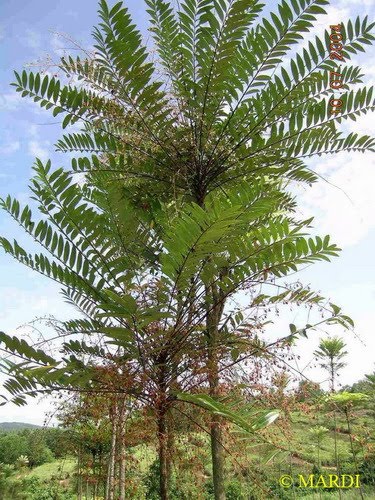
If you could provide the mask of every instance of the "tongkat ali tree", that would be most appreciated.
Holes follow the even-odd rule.
[[[166,383],[176,379],[181,369],[182,351],[198,330],[205,346],[205,361],[210,395],[216,399],[220,393],[220,359],[232,349],[237,326],[230,327],[229,310],[234,295],[261,281],[277,279],[297,270],[300,265],[336,255],[338,249],[327,238],[305,238],[310,221],[298,221],[294,214],[295,203],[286,190],[290,181],[312,183],[318,179],[305,163],[306,158],[342,151],[374,151],[375,139],[353,133],[344,135],[337,127],[342,121],[353,119],[374,109],[373,87],[357,88],[362,79],[361,69],[349,63],[351,57],[374,40],[367,17],[341,25],[346,65],[338,68],[337,62],[330,59],[328,31],[299,48],[298,44],[313,27],[317,16],[323,14],[327,0],[293,0],[290,4],[282,1],[275,10],[263,17],[263,5],[256,0],[183,0],[177,9],[165,0],[146,0],[155,50],[149,51],[143,43],[141,35],[121,2],[110,8],[104,0],[99,2],[100,25],[94,29],[95,53],[92,57],[63,57],[58,66],[68,79],[79,80],[79,85],[65,84],[65,79],[25,71],[16,75],[15,89],[57,115],[64,114],[63,127],[79,122],[83,129],[77,133],[66,133],[57,144],[57,150],[87,154],[72,161],[72,173],[86,174],[86,182],[92,186],[105,182],[104,191],[120,188],[117,207],[128,207],[123,197],[144,214],[148,238],[157,236],[158,247],[149,251],[149,243],[133,250],[148,261],[147,270],[158,275],[167,298],[164,307],[164,321],[159,318],[164,337],[158,357],[159,387],[168,393]],[[211,436],[215,499],[225,499],[224,463],[219,411],[212,415]],[[132,300],[103,296],[104,283],[95,270],[87,274],[96,252],[95,265],[105,259],[108,241],[99,251],[96,242],[84,267],[86,281],[98,280],[98,304],[117,302],[117,308],[133,307],[122,320],[128,322],[137,309]],[[343,92],[341,114],[332,114],[329,106],[330,72],[339,69],[342,78]],[[296,293],[288,289],[275,300],[321,303],[324,299],[302,287]],[[123,280],[118,284],[113,281],[112,294],[130,296]],[[5,250],[26,261],[19,247],[3,241]],[[116,249],[103,271],[107,276],[118,259]],[[333,316],[347,326],[349,320],[334,309]],[[168,498],[165,480],[161,486],[162,498]],[[296,49],[290,61],[284,62],[292,49]],[[76,281],[67,284],[75,294]],[[12,204],[4,201],[4,207],[12,212]],[[116,269],[112,278],[117,280],[121,273]],[[138,350],[144,339],[140,337],[136,339]],[[124,269],[136,269],[126,261]],[[49,200],[43,210],[51,212]],[[47,271],[64,274],[55,267]],[[29,219],[21,214],[21,224]]]

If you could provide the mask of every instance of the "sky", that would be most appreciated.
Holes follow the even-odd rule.
[[[340,380],[342,384],[352,383],[375,369],[375,261],[373,257],[375,246],[375,159],[373,154],[343,153],[335,156],[322,157],[311,162],[311,167],[325,178],[316,185],[299,191],[300,215],[315,215],[314,225],[319,234],[329,234],[342,249],[341,255],[331,263],[319,263],[301,272],[299,278],[340,306],[356,323],[355,333],[347,333],[338,328],[332,328],[328,333],[341,335],[348,345],[347,367],[342,370]],[[68,158],[54,152],[54,144],[61,134],[60,120],[27,99],[22,99],[11,87],[14,69],[20,71],[29,64],[41,65],[53,74],[54,67],[50,64],[66,52],[75,52],[75,47],[64,35],[68,36],[87,49],[92,47],[91,29],[97,22],[97,0],[54,0],[31,0],[24,2],[0,1],[0,196],[12,195],[24,203],[28,202],[28,181],[32,172],[31,167],[36,156],[43,160],[51,158],[55,166],[68,165]],[[0,330],[13,335],[22,336],[26,329],[21,327],[35,318],[51,314],[63,320],[75,314],[63,301],[55,285],[0,252]],[[375,4],[370,0],[333,0],[327,8],[327,16],[320,16],[314,33],[319,34],[331,24],[343,22],[360,14],[375,18]],[[42,423],[45,411],[50,408],[50,401],[33,401],[27,407],[5,406],[0,408],[0,421],[27,421],[33,423]],[[311,361],[311,354],[327,331],[322,330],[299,342],[293,351],[301,358],[296,368],[301,369]],[[288,333],[288,322],[303,326],[305,312],[286,311],[282,319],[274,322],[266,333],[267,337],[282,336]],[[375,49],[371,45],[365,55],[354,56],[354,61],[363,65],[366,85],[375,84]],[[139,0],[128,0],[124,2],[129,8],[135,21],[147,38],[147,16],[143,2]],[[0,234],[27,243],[25,237],[5,213],[0,213]],[[345,130],[375,135],[375,121],[373,116],[367,115],[356,122],[346,123]],[[310,364],[303,374],[316,381],[323,382],[326,377],[320,369]],[[272,9],[273,2],[267,2]]]

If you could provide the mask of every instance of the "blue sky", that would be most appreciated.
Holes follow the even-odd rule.
[[[342,383],[354,381],[374,369],[375,279],[375,262],[373,257],[375,245],[375,165],[373,155],[341,154],[335,157],[321,159],[310,164],[337,187],[323,181],[311,189],[300,191],[301,214],[315,214],[315,226],[320,234],[328,233],[343,249],[341,256],[331,264],[319,264],[304,271],[300,278],[341,306],[356,322],[356,333],[360,339],[336,329],[347,341],[351,351],[347,368],[342,371]],[[22,70],[24,66],[40,59],[46,62],[48,54],[55,62],[66,48],[69,53],[73,44],[56,33],[67,34],[87,49],[92,46],[91,30],[97,19],[97,4],[95,0],[65,1],[31,0],[24,2],[2,0],[0,7],[0,109],[0,196],[11,194],[26,203],[28,195],[27,187],[34,157],[51,158],[55,164],[68,164],[68,159],[53,152],[53,145],[61,132],[59,121],[27,100],[22,100],[9,85],[13,78],[13,69]],[[0,330],[21,335],[25,330],[16,329],[39,315],[53,314],[61,318],[75,314],[62,302],[57,287],[0,253]],[[371,0],[333,0],[328,8],[328,15],[319,18],[318,31],[359,14],[367,13],[374,18],[375,9]],[[26,420],[41,423],[48,402],[39,404],[33,403],[26,410],[13,407],[0,407],[0,420]],[[268,335],[285,334],[289,322],[304,322],[304,312],[297,314],[293,311],[270,327]],[[366,55],[355,59],[360,61],[366,74],[366,84],[375,83],[375,50],[371,46]],[[130,9],[136,22],[147,37],[145,8],[142,1],[128,0],[126,4]],[[296,354],[302,356],[302,364],[309,361],[311,349],[315,349],[323,332],[319,332],[296,347]],[[0,234],[28,242],[4,213],[0,213]],[[375,135],[374,118],[367,116],[355,123],[350,122],[350,129]],[[319,369],[304,372],[320,382],[324,377]]]

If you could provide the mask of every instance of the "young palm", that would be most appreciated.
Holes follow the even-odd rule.
[[[346,345],[342,339],[338,337],[332,337],[321,340],[317,350],[314,351],[314,355],[320,360],[320,365],[330,373],[330,383],[331,393],[335,392],[335,381],[339,371],[347,365],[343,360],[348,353],[345,349]]]

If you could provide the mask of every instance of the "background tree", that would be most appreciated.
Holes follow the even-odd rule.
[[[323,392],[319,384],[309,380],[303,379],[305,380],[301,380],[299,384],[295,394],[297,401],[301,402],[308,401],[312,402],[316,400],[322,396]]]
[[[309,429],[311,438],[312,439],[317,450],[317,468],[319,475],[321,472],[321,464],[320,455],[321,445],[325,435],[328,431],[329,430],[325,427],[321,426],[316,426]]]
[[[365,400],[369,399],[367,395],[360,393],[352,393],[343,392],[336,394],[331,394],[328,399],[328,400],[333,402],[338,407],[340,411],[343,411],[345,415],[350,442],[351,450],[355,467],[357,475],[359,472],[357,457],[357,452],[354,445],[354,437],[353,437],[350,419],[350,413],[352,406],[360,404],[361,406]],[[363,489],[360,485],[359,491],[361,499],[364,499]]]
[[[321,361],[320,366],[329,372],[330,390],[331,394],[335,394],[335,384],[338,373],[339,370],[345,366],[343,359],[347,354],[347,351],[344,351],[345,345],[344,341],[338,337],[334,337],[330,338],[322,339],[319,344],[318,348],[313,354]],[[337,474],[339,471],[339,461],[337,445],[337,422],[336,411],[337,409],[335,404],[333,404],[334,430],[334,444]]]
[[[339,337],[332,337],[330,338],[322,339],[319,344],[318,349],[313,354],[321,361],[320,366],[329,372],[330,389],[333,394],[335,391],[335,383],[338,375],[338,371],[345,367],[347,365],[343,360],[348,353],[348,352],[344,350],[346,346],[345,342]]]

